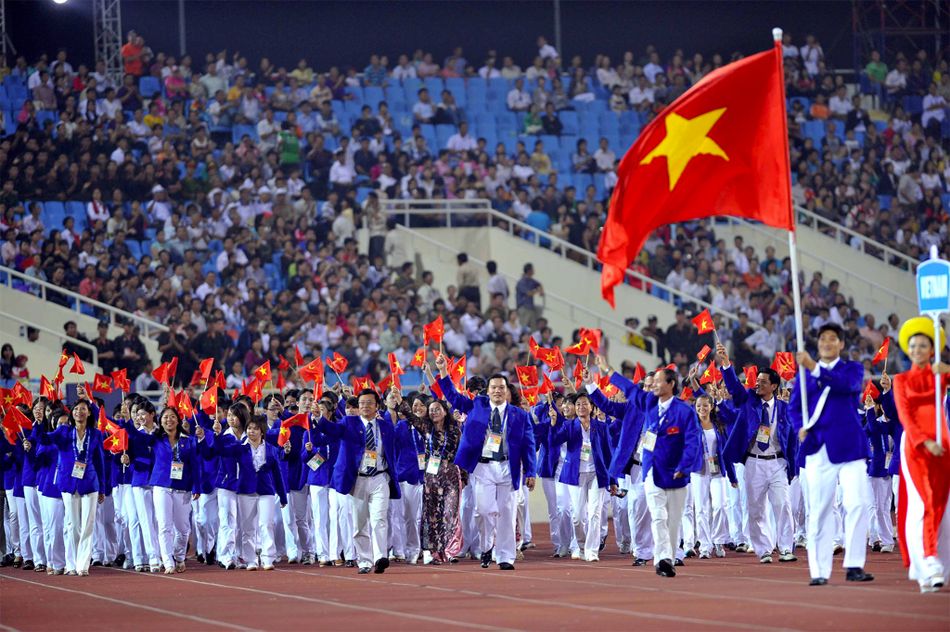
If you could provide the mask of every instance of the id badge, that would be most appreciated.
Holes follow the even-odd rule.
[[[308,460],[307,464],[312,471],[316,471],[325,461],[321,454],[316,453],[312,458]]]
[[[718,458],[715,456],[708,456],[707,461],[708,471],[711,476],[717,476],[720,474],[720,470],[718,462]]]
[[[441,457],[433,455],[429,460],[426,469],[426,474],[437,475],[439,470],[441,462]]]
[[[657,434],[652,431],[646,431],[643,436],[642,443],[642,450],[654,451],[657,438]]]
[[[79,461],[75,461],[73,466],[72,473],[72,478],[83,479],[86,469],[87,463]]]
[[[377,451],[366,450],[363,457],[362,464],[362,469],[372,469],[377,467]]]
[[[417,455],[418,465],[418,469],[422,470],[426,468],[426,457],[424,453],[418,453]]]
[[[501,444],[501,435],[497,433],[490,433],[486,438],[482,453],[482,458],[490,458],[500,450]]]
[[[181,462],[174,461],[171,463],[170,478],[172,480],[182,480],[183,474],[183,463]]]
[[[764,425],[760,425],[756,437],[756,442],[763,443],[768,443],[770,439],[771,431],[770,426]]]
[[[890,466],[893,455],[893,453],[891,452],[886,452],[885,457],[885,461],[884,466],[887,470]]]
[[[581,448],[580,457],[581,461],[586,462],[591,460],[591,443],[584,443]]]

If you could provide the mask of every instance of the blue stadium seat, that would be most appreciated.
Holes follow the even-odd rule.
[[[423,84],[429,91],[433,101],[438,102],[442,89],[443,91],[444,85],[442,79],[438,77],[428,77],[424,79]]]
[[[406,100],[405,93],[402,87],[398,85],[391,85],[384,88],[384,93],[385,99],[390,107],[391,111],[397,109],[397,104],[406,105]]]
[[[44,218],[47,230],[54,229],[62,229],[63,221],[67,215],[66,209],[63,203],[58,201],[48,201],[42,203],[43,209],[41,216]]]
[[[573,111],[563,111],[559,113],[559,117],[563,126],[563,134],[568,135],[576,135],[579,131],[579,123],[578,114]]]
[[[593,185],[593,179],[591,174],[581,173],[575,173],[573,178],[578,195],[578,198],[582,198],[588,186]]]
[[[149,76],[144,76],[139,79],[139,91],[142,96],[147,99],[150,99],[161,93],[162,89],[158,78]]]
[[[445,88],[449,90],[453,95],[457,99],[466,94],[466,79],[454,77],[445,79]]]
[[[886,210],[891,208],[892,196],[888,195],[878,195],[878,199],[881,210]]]
[[[376,86],[368,86],[363,88],[364,97],[363,102],[371,107],[375,113],[377,111],[379,102],[385,100],[383,88]]]
[[[542,135],[540,138],[543,144],[545,152],[549,153],[549,154],[560,151],[560,141],[559,137],[551,135]],[[529,149],[533,149],[533,144]]]
[[[451,125],[440,124],[435,126],[435,133],[437,144],[436,146],[440,149],[445,148],[449,139],[456,131],[455,126]]]
[[[903,106],[909,115],[914,115],[921,114],[923,111],[923,98],[916,95],[912,95],[903,97]]]

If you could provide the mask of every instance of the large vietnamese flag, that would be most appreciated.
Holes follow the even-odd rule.
[[[779,42],[772,50],[755,54],[711,72],[659,114],[646,127],[621,162],[607,220],[599,244],[598,257],[602,264],[602,296],[614,306],[613,287],[623,280],[623,271],[634,260],[651,232],[662,225],[716,215],[732,215],[757,220],[777,228],[793,230],[789,157],[781,46]]]

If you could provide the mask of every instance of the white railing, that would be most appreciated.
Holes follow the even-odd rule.
[[[449,228],[482,226],[495,227],[504,230],[513,236],[523,237],[527,233],[531,238],[529,242],[597,272],[599,265],[596,254],[492,208],[489,200],[381,200],[382,209],[391,215],[402,216],[406,226],[411,226],[410,217],[432,217],[444,221],[444,226]],[[710,310],[732,325],[738,324],[739,318],[737,314],[716,308],[710,303],[687,294],[628,267],[625,273],[626,278],[638,279],[643,287],[629,286],[647,293],[656,298],[677,306],[691,303]],[[759,325],[749,322],[754,329],[761,329]],[[661,291],[654,292],[647,288],[652,287]]]
[[[38,330],[64,342],[68,342],[72,346],[82,348],[90,351],[92,359],[92,364],[98,367],[98,351],[96,347],[90,343],[67,336],[63,331],[59,332],[15,315],[8,313],[4,311],[0,311],[0,318],[12,320],[19,323],[24,326]]]
[[[159,333],[168,331],[168,327],[154,321],[114,307],[102,302],[89,298],[77,293],[60,287],[41,279],[27,275],[5,266],[0,266],[0,275],[3,285],[15,291],[24,291],[44,300],[50,300],[47,293],[54,292],[73,300],[73,307],[63,306],[78,313],[85,313],[81,310],[84,305],[98,312],[102,312],[108,316],[108,322],[112,325],[120,326],[119,319],[130,320],[139,325],[142,335],[148,338],[155,338]],[[15,280],[25,285],[27,289],[15,286]]]
[[[809,226],[840,243],[845,244],[849,247],[897,268],[914,274],[918,261],[894,248],[859,233],[836,222],[823,217],[802,207],[795,206],[796,220],[799,225]],[[856,239],[860,245],[857,249],[851,243],[851,239]]]

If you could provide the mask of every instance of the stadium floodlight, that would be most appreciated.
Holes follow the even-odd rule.
[[[67,0],[53,0],[54,3],[58,5],[66,4],[69,1]]]

